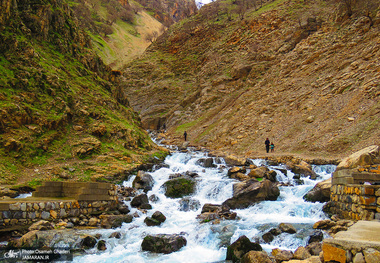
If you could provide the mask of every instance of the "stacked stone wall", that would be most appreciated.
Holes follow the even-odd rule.
[[[47,220],[55,222],[68,218],[91,215],[97,215],[105,211],[115,210],[117,206],[117,193],[115,185],[104,183],[74,183],[46,182],[43,186],[39,187],[36,192],[33,193],[33,197],[21,199],[13,199],[0,201],[0,229],[9,228],[18,225],[29,225],[40,220]]]
[[[341,184],[336,184],[331,187],[331,199],[333,210],[332,212],[343,218],[357,220],[367,220],[380,219],[380,185],[371,185],[349,184],[345,185]]]

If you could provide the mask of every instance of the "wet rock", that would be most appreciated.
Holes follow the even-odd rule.
[[[148,198],[146,194],[141,194],[136,196],[132,199],[132,200],[130,204],[133,207],[140,207],[144,204],[149,204],[149,202]]]
[[[127,197],[132,197],[136,195],[136,189],[135,189],[131,187],[117,186],[117,188],[118,196]]]
[[[264,179],[260,182],[255,179],[251,179],[233,185],[233,197],[223,202],[223,205],[227,205],[232,209],[246,208],[258,201],[271,200],[276,200],[280,193],[279,188],[273,183],[266,179]]]
[[[297,232],[293,225],[285,223],[281,223],[280,225],[279,223],[279,229],[283,232],[284,232],[288,233],[293,234]]]
[[[146,217],[144,221],[144,223],[148,226],[157,226],[162,224],[165,220],[166,222],[166,217],[159,211],[157,211],[153,213],[152,217]]]
[[[313,228],[316,229],[320,229],[324,230],[329,229],[337,224],[333,221],[328,219],[325,220],[316,221],[318,222],[314,223]]]
[[[283,232],[278,228],[273,228],[271,230],[270,228],[269,234],[270,232],[273,236],[277,236],[281,234]]]
[[[250,176],[248,177],[255,178],[264,178],[265,174],[270,171],[269,170],[266,166],[260,166],[260,167],[253,169],[252,169],[248,175]]]
[[[132,184],[133,188],[138,189],[144,189],[149,188],[151,189],[153,187],[154,183],[153,177],[149,174],[143,171],[138,171],[138,172]]]
[[[293,258],[296,259],[303,260],[308,258],[312,256],[311,255],[308,250],[304,247],[300,246],[301,247],[298,247],[294,253]]]
[[[201,158],[195,163],[203,167],[208,168],[217,167],[213,162],[213,158]]]
[[[44,243],[44,240],[40,239],[39,235],[41,231],[37,230],[32,230],[21,237],[20,239],[16,240],[11,240],[8,244],[9,247],[23,248],[27,248],[42,247]]]
[[[229,206],[211,204],[207,203],[209,204],[205,204],[202,208],[201,214],[197,216],[197,219],[201,219],[205,222],[211,221],[217,219],[222,219],[233,220],[235,219],[237,215],[235,212],[231,212]]]
[[[264,176],[264,178],[265,178],[271,181],[272,182],[277,182],[277,175],[276,171],[271,170],[267,172],[266,172]]]
[[[130,210],[127,205],[126,205],[123,203],[119,203],[117,209],[121,214],[127,214],[131,211]]]
[[[314,231],[313,234],[310,235],[307,243],[308,244],[315,242],[321,242],[323,239],[323,235],[322,231],[318,230],[316,231]]]
[[[148,226],[156,226],[161,225],[161,222],[151,217],[146,217],[144,221],[144,223]]]
[[[301,175],[304,176],[310,176],[310,179],[315,179],[317,178],[317,174],[313,171],[311,165],[304,161],[301,161],[297,164],[293,163],[289,163],[289,162],[286,164],[291,171],[295,174]]]
[[[82,237],[79,243],[79,248],[88,249],[95,247],[95,246],[97,242],[95,237],[90,235],[84,235],[86,236]]]
[[[165,195],[168,197],[175,198],[179,198],[194,193],[195,189],[195,182],[193,179],[181,178],[178,178],[167,181],[164,185],[165,191]]]
[[[152,207],[149,203],[145,203],[140,206],[139,207],[140,209],[144,209],[148,210],[152,209]]]
[[[273,234],[272,234],[269,232],[268,232],[264,234],[263,235],[262,237],[265,243],[269,243],[273,241],[274,238]]]
[[[233,178],[233,174],[240,173],[244,174],[246,173],[246,169],[243,167],[239,167],[235,166],[231,168],[230,168],[227,173],[227,175],[228,177]]]
[[[142,243],[141,247],[143,251],[148,251],[157,253],[161,253],[168,254],[177,251],[187,244],[187,240],[182,236],[177,234],[159,234],[157,235],[149,235],[145,237]]]
[[[243,256],[250,251],[262,251],[262,247],[257,243],[254,243],[249,240],[245,235],[239,237],[236,241],[229,246],[227,247],[227,251],[226,260],[232,260],[232,262],[240,262]]]
[[[274,257],[277,263],[283,262],[284,261],[288,261],[293,258],[293,251],[283,250],[276,248],[277,249],[273,249],[271,253]]]
[[[163,222],[167,221],[166,220],[165,214],[164,216],[160,211],[155,211],[152,216],[152,218],[157,220],[162,223]]]
[[[97,244],[97,249],[101,251],[105,251],[107,249],[106,245],[106,241],[104,240],[99,240]]]
[[[326,180],[318,183],[314,186],[315,187],[308,192],[308,193],[303,196],[304,200],[312,202],[326,202],[330,201],[330,194],[331,182],[331,178],[330,178]]]
[[[229,166],[244,166],[246,162],[246,159],[237,157],[232,155],[227,155],[229,156],[224,157],[225,163]]]
[[[247,253],[243,255],[245,256],[242,257],[240,262],[243,263],[273,263],[269,256],[268,255],[265,251],[250,251]]]
[[[128,223],[132,222],[133,216],[128,214],[129,215],[102,215],[99,217],[101,221],[101,227],[109,229],[110,228],[116,228],[121,226],[123,222],[124,223]]]
[[[308,244],[306,247],[309,252],[312,256],[319,256],[319,255],[322,251],[322,244],[318,242],[315,242]]]
[[[54,225],[51,222],[43,220],[41,220],[31,225],[28,229],[29,231],[38,230],[42,231],[54,229]]]
[[[113,232],[109,237],[109,238],[113,238],[120,239],[121,237],[121,233],[117,231],[118,232]]]

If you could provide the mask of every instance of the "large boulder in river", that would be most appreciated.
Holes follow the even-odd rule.
[[[307,193],[303,196],[304,200],[312,202],[328,202],[330,199],[330,189],[332,184],[331,183],[331,178],[328,179],[323,181],[316,184],[313,189],[312,189]]]
[[[143,171],[138,171],[137,175],[132,184],[132,186],[136,189],[148,189],[148,190],[152,188],[154,183],[153,177],[149,174]]]
[[[120,227],[122,224],[123,223],[128,223],[132,222],[133,218],[133,216],[128,214],[126,215],[100,215],[99,217],[101,221],[101,227],[103,228],[107,228],[107,229]]]
[[[214,163],[213,158],[209,157],[210,158],[201,158],[195,163],[203,167],[208,168],[216,167],[216,165]]]
[[[228,170],[227,176],[233,179],[236,179],[242,181],[249,179],[249,176],[245,174],[246,172],[246,168],[244,167],[240,167],[234,166]]]
[[[197,216],[197,219],[200,219],[204,221],[202,222],[208,222],[217,219],[223,219],[232,220],[236,219],[237,213],[235,212],[231,212],[229,207],[224,205],[221,205],[206,203],[203,207],[200,215]]]
[[[177,234],[159,234],[157,235],[149,235],[145,237],[143,241],[141,246],[143,251],[148,251],[157,253],[161,253],[168,254],[177,251],[187,244],[187,240],[182,236]]]
[[[277,199],[280,194],[279,189],[276,184],[266,179],[264,179],[260,182],[255,179],[251,179],[245,181],[234,184],[233,189],[233,197],[223,202],[223,205],[226,205],[232,209],[237,209],[246,208],[258,201],[271,200],[273,201]]]
[[[150,206],[149,203],[148,196],[145,194],[141,194],[136,196],[132,199],[132,200],[130,204],[133,207],[137,207],[143,209],[150,209],[149,206]]]
[[[179,198],[192,194],[195,190],[195,182],[193,179],[180,177],[181,178],[176,178],[168,181],[164,183],[165,191],[165,195],[168,197],[175,198]]]
[[[269,171],[269,169],[265,166],[262,166],[252,169],[248,175],[252,178],[264,178],[264,177],[267,171],[268,173]]]
[[[144,223],[148,226],[155,226],[162,225],[160,224],[167,220],[166,219],[165,215],[164,215],[159,211],[155,211],[157,212],[153,213],[152,217],[146,217],[146,220],[145,218]]]
[[[298,164],[296,163],[291,162],[287,162],[286,164],[291,171],[295,174],[297,175],[306,176],[304,177],[310,176],[310,179],[315,179],[317,178],[317,174],[313,171],[311,166],[310,164],[306,162],[301,160]]]
[[[227,251],[226,260],[232,260],[232,262],[240,262],[240,261],[244,255],[250,251],[262,251],[262,246],[261,248],[260,244],[251,242],[245,235],[239,237],[236,241],[229,246],[227,247]]]
[[[351,169],[355,168],[359,166],[363,166],[375,164],[379,164],[380,162],[380,146],[376,145],[373,145],[354,153],[340,162],[336,169],[337,171],[343,169]]]

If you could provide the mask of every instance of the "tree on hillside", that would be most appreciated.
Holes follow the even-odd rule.
[[[248,9],[247,2],[246,0],[239,0],[235,1],[235,2],[237,6],[235,10],[235,11],[238,15],[241,21],[242,20],[244,19],[244,16]]]
[[[147,41],[152,43],[156,40],[158,36],[158,32],[156,31],[152,31],[154,32],[148,33],[146,34],[144,38]]]

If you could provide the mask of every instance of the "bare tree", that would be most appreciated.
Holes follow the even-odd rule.
[[[145,40],[150,42],[152,43],[157,39],[158,35],[159,35],[157,31],[153,31],[155,32],[147,33],[144,38]]]

